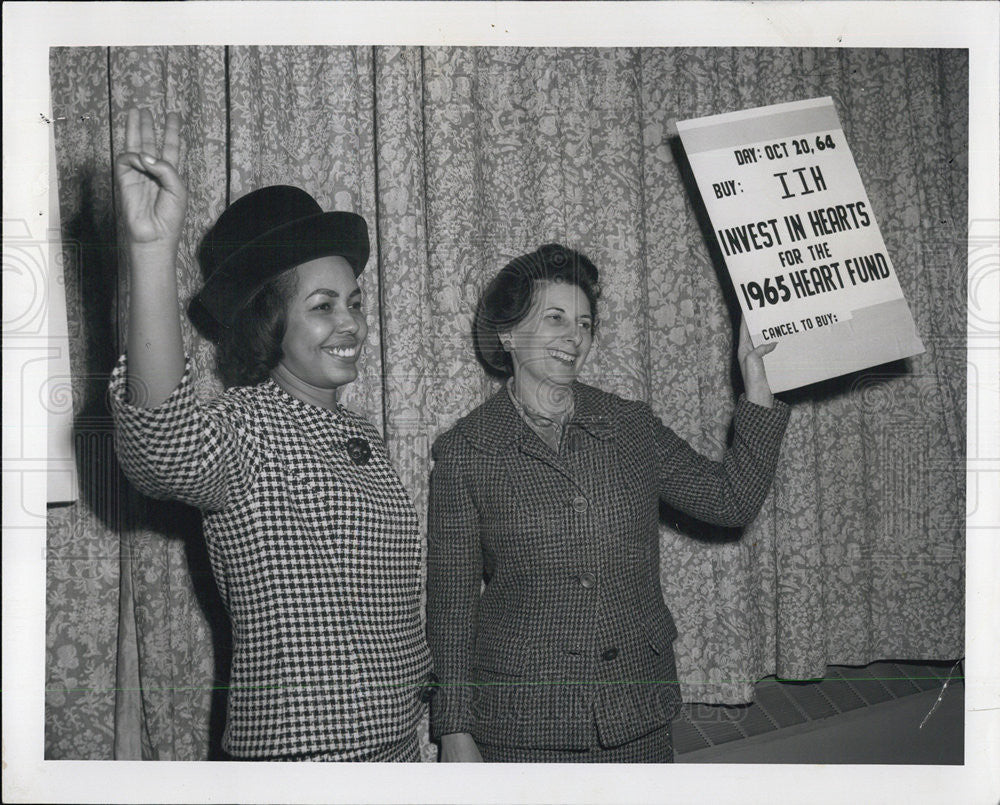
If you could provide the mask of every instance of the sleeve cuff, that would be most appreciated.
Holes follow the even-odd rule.
[[[762,406],[751,401],[746,397],[745,393],[741,393],[737,403],[737,408],[744,408],[755,413],[758,416],[768,416],[777,417],[786,420],[790,413],[790,406],[774,396],[772,406],[769,408]]]
[[[741,394],[737,403],[734,419],[734,425],[737,431],[743,431],[768,441],[772,439],[780,441],[783,435],[789,419],[791,410],[789,405],[774,397],[772,408],[768,408],[749,401],[744,394]]]
[[[447,718],[443,716],[435,718],[433,714],[435,705],[432,701],[431,706],[430,736],[432,740],[439,741],[443,735],[458,733],[472,733],[472,728],[471,719],[456,718],[456,717]]]
[[[430,701],[430,736],[436,741],[444,734],[472,732],[472,722],[470,706],[470,689],[464,685],[451,685],[439,683],[437,692]]]
[[[128,364],[127,355],[123,353],[118,360],[110,376],[109,385],[109,396],[112,413],[117,417],[121,414],[126,414],[133,419],[140,419],[145,415],[155,414],[177,406],[179,400],[190,397],[193,393],[191,358],[185,353],[184,372],[176,387],[163,402],[152,408],[136,405],[130,398],[127,379]]]

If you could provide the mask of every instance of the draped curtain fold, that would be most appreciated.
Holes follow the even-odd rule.
[[[965,291],[967,164],[967,58],[964,51],[903,50],[296,47],[54,48],[51,69],[81,491],[77,504],[51,509],[48,539],[46,757],[197,759],[217,756],[231,637],[202,544],[198,514],[178,504],[147,501],[131,491],[115,465],[103,389],[124,340],[125,271],[116,243],[111,157],[123,148],[125,110],[132,105],[182,112],[190,203],[178,267],[182,308],[202,282],[195,256],[199,238],[228,203],[258,186],[300,184],[327,209],[354,210],[369,220],[373,256],[361,280],[370,327],[361,373],[343,399],[382,429],[392,459],[423,518],[432,440],[495,389],[474,359],[469,326],[478,291],[509,258],[547,241],[559,240],[588,253],[603,273],[600,333],[583,379],[624,396],[646,400],[682,436],[711,457],[723,450],[734,400],[733,305],[724,270],[704,235],[670,121],[808,97],[833,96],[927,353],[787,394],[794,407],[773,491],[758,519],[741,534],[699,525],[668,509],[663,512],[661,571],[664,595],[679,622],[678,669],[687,700],[744,703],[762,676],[818,677],[828,663],[861,664],[884,658],[949,659],[964,654]],[[184,335],[203,397],[219,393],[211,351],[185,320]]]

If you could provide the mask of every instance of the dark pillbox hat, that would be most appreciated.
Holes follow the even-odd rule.
[[[370,248],[366,221],[361,216],[348,212],[324,212],[318,203],[305,191],[292,186],[278,185],[259,189],[242,197],[228,207],[203,239],[198,256],[206,283],[188,306],[188,315],[201,332],[213,341],[218,341],[223,329],[231,326],[238,312],[274,277],[303,263],[325,256],[343,256],[358,276],[367,264]]]

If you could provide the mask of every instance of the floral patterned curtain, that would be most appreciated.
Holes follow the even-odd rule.
[[[54,49],[51,64],[81,495],[76,505],[51,508],[48,543],[46,757],[197,759],[219,756],[230,634],[208,567],[197,511],[138,497],[116,470],[104,394],[108,373],[124,343],[125,285],[117,244],[110,158],[123,146],[125,109],[133,105],[182,111],[187,145],[182,164],[192,195],[179,268],[182,305],[201,284],[194,253],[199,237],[229,201],[263,184],[298,183],[328,208],[353,210],[368,218],[374,254],[363,278],[371,331],[361,376],[344,397],[383,430],[391,455],[422,516],[425,509],[432,440],[494,389],[473,358],[468,330],[478,291],[509,257],[555,239],[585,251],[602,270],[602,328],[584,379],[612,392],[649,401],[669,425],[707,455],[720,454],[733,405],[733,316],[723,269],[703,238],[671,120],[812,97],[833,96],[927,353],[786,394],[794,408],[774,489],[758,520],[742,534],[702,526],[665,509],[661,539],[663,591],[679,625],[678,665],[685,698],[709,702],[745,702],[761,676],[817,677],[829,663],[864,664],[881,658],[948,659],[964,654],[965,299],[967,63],[964,51],[768,49],[570,49],[200,47]],[[218,392],[211,351],[185,322],[185,338],[205,397]]]

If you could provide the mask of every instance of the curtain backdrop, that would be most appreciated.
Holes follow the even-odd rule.
[[[125,272],[117,244],[111,157],[123,148],[125,112],[132,105],[182,112],[190,203],[178,269],[182,307],[201,284],[194,253],[200,236],[230,201],[266,183],[300,184],[328,209],[354,210],[370,221],[373,258],[361,278],[371,327],[360,376],[343,398],[382,429],[391,456],[423,519],[433,439],[493,391],[471,349],[470,321],[479,290],[509,258],[553,239],[585,251],[602,270],[601,328],[583,379],[626,397],[644,399],[697,450],[719,457],[734,404],[733,306],[722,265],[703,237],[670,121],[824,95],[833,96],[927,353],[786,394],[794,408],[773,490],[756,522],[742,533],[702,526],[664,509],[661,570],[664,595],[679,624],[678,665],[685,699],[718,703],[747,702],[759,677],[821,677],[827,664],[864,664],[881,658],[948,659],[964,654],[965,291],[968,105],[966,52],[922,50],[196,47],[54,49],[51,69],[81,495],[76,505],[51,508],[48,539],[46,757],[197,759],[217,756],[231,637],[208,566],[197,513],[178,504],[148,501],[131,490],[115,465],[105,394],[108,373],[124,344]],[[212,352],[185,321],[184,334],[204,397],[219,392]]]

